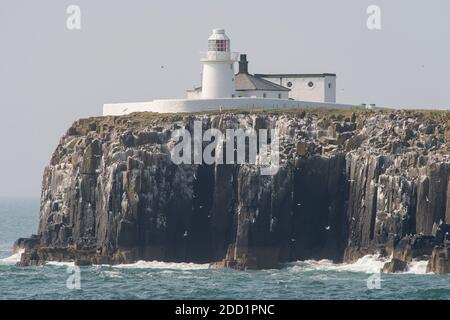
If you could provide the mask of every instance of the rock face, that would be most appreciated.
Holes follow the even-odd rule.
[[[272,268],[283,262],[307,259],[331,259],[335,261],[352,261],[368,253],[380,252],[386,255],[394,255],[393,272],[412,259],[431,257],[429,271],[449,273],[447,224],[450,223],[450,149],[450,113],[438,112],[363,110],[297,110],[281,112],[212,113],[189,115],[169,115],[142,113],[119,117],[103,117],[79,120],[64,135],[44,173],[38,234],[29,239],[18,239],[16,249],[25,248],[20,265],[40,264],[50,260],[73,261],[81,265],[95,263],[128,263],[140,260],[211,263],[216,267],[251,268]],[[277,129],[280,137],[280,164],[274,175],[261,175],[261,164],[208,164],[204,162],[176,165],[170,157],[176,142],[171,133],[180,128],[194,131],[194,121],[201,121],[202,130],[213,128],[225,133],[227,129]]]
[[[439,274],[450,274],[450,248],[447,244],[447,246],[442,246],[434,248],[430,259],[427,266],[427,272],[433,272]]]
[[[385,273],[390,273],[403,272],[407,270],[407,263],[403,260],[402,260],[394,258],[393,259],[385,264],[382,270],[384,274]]]

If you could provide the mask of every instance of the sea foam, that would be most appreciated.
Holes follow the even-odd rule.
[[[370,274],[380,272],[386,262],[390,261],[391,258],[387,258],[377,254],[373,255],[367,255],[352,263],[334,263],[330,260],[325,259],[321,260],[309,260],[286,263],[285,267],[290,271],[298,272],[315,270],[320,271],[355,272],[367,273]],[[132,269],[157,269],[180,270],[196,270],[209,269],[209,264],[181,263],[154,261],[138,261],[131,264],[107,265],[102,265],[115,268]],[[408,264],[408,270],[398,274],[426,274],[427,261],[423,260],[414,260]],[[0,260],[0,265],[13,265],[19,262],[23,250],[20,251],[6,258]],[[74,262],[60,262],[50,261],[45,264],[47,265],[65,267],[74,266]]]
[[[371,274],[380,272],[386,262],[390,262],[391,258],[384,257],[378,254],[373,255],[366,255],[352,263],[334,263],[329,260],[308,260],[295,262],[286,264],[287,268],[292,271],[306,271],[310,270],[327,271],[335,271],[358,272]],[[425,274],[426,272],[427,261],[416,261],[414,260],[408,264],[408,270],[401,273],[406,274]]]
[[[0,264],[13,265],[19,262],[20,262],[21,256],[24,251],[23,249],[21,250],[20,250],[16,253],[6,258],[2,259],[0,259]]]
[[[172,263],[156,261],[137,261],[136,263],[128,264],[108,265],[110,264],[98,265],[93,265],[96,267],[109,267],[127,269],[159,269],[182,270],[209,269],[209,264],[180,263]],[[60,262],[50,261],[45,264],[48,265],[65,267],[74,266],[74,262]]]
[[[75,265],[75,263],[73,262],[61,262],[53,261],[49,261],[44,264],[48,265],[57,266],[66,267],[70,267]]]
[[[148,269],[163,269],[184,270],[194,270],[209,269],[209,264],[182,263],[163,262],[157,261],[137,261],[136,263],[130,264],[122,264],[112,266],[118,268],[125,268]]]
[[[427,273],[426,270],[428,262],[429,261],[423,260],[414,260],[408,264],[408,270],[405,272],[403,273],[408,274],[434,274],[432,273]]]

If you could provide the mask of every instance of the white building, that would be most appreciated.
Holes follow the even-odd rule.
[[[201,61],[203,65],[202,82],[201,86],[187,91],[187,99],[177,99],[155,100],[147,102],[140,102],[105,104],[103,108],[103,115],[122,115],[137,112],[192,112],[229,109],[266,109],[289,108],[316,108],[320,107],[341,108],[357,108],[361,106],[336,104],[336,86],[335,75],[331,74],[311,75],[289,74],[261,75],[251,75],[248,71],[248,64],[246,55],[241,55],[239,63],[239,72],[235,75],[234,66],[239,53],[231,52],[230,40],[223,29],[214,29],[212,34],[208,41],[208,51],[201,53]]]
[[[315,74],[259,74],[251,75],[248,71],[248,66],[247,55],[243,54],[240,56],[239,67],[239,71],[235,76],[234,71],[234,64],[238,54],[230,52],[230,40],[225,34],[224,29],[214,29],[212,34],[208,41],[208,51],[202,54],[201,62],[203,63],[202,84],[201,86],[187,91],[187,99],[207,99],[237,97],[247,97],[281,99],[287,99],[316,102],[323,102],[336,103],[336,75],[331,73]]]
[[[326,73],[321,74],[257,74],[254,75],[290,89],[289,96],[290,99],[305,101],[322,102],[336,103],[336,74]]]

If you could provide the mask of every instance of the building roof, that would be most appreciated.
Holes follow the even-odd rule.
[[[290,89],[276,84],[267,80],[257,77],[247,73],[239,73],[235,75],[235,85],[236,91],[253,91],[257,90],[270,91],[290,91]],[[192,89],[185,90],[188,92],[192,92],[201,91],[203,87],[199,86]]]
[[[267,78],[314,78],[330,76],[331,77],[336,77],[336,74],[330,73],[324,73],[320,74],[255,74],[256,77]]]
[[[290,89],[276,84],[269,81],[252,75],[248,73],[238,73],[235,77],[235,83],[236,91],[252,91],[256,90],[271,91],[290,91]]]

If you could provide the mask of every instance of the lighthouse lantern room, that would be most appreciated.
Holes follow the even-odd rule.
[[[202,82],[202,90],[201,97],[204,99],[230,98],[235,96],[235,81],[234,64],[237,60],[238,56],[238,52],[230,52],[230,40],[226,35],[224,29],[214,29],[212,34],[208,41],[208,51],[202,53],[201,61],[203,65]]]

